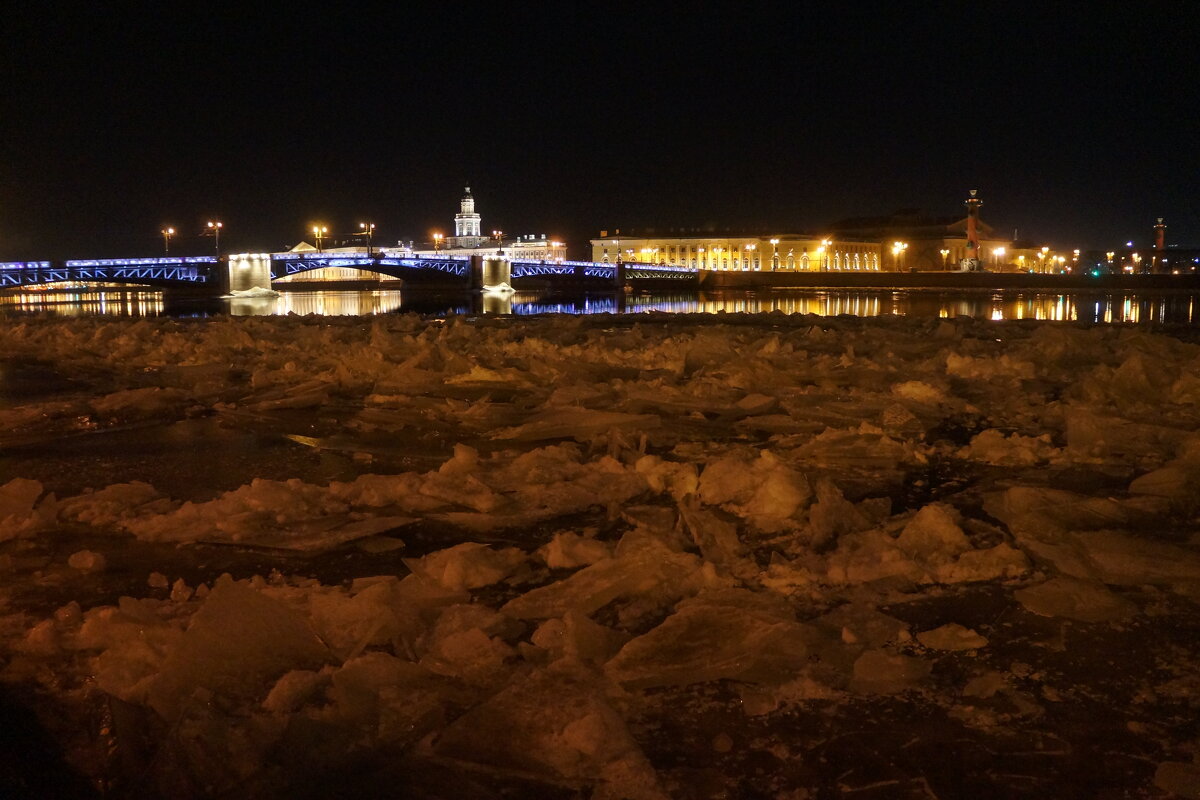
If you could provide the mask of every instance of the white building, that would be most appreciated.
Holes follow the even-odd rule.
[[[460,209],[454,218],[455,236],[441,238],[439,234],[434,233],[434,241],[423,243],[399,243],[399,248],[387,248],[388,252],[400,255],[425,256],[462,256],[493,254],[498,251],[509,259],[545,261],[566,261],[566,244],[545,235],[523,235],[507,239],[501,231],[492,231],[490,235],[483,235],[481,216],[476,209],[475,200],[468,185],[460,202]]]

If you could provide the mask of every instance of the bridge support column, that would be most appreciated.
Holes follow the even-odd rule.
[[[499,256],[494,257],[483,257],[482,262],[482,289],[511,288],[511,265],[508,260]]]
[[[226,268],[223,272],[218,266],[217,274],[224,273],[227,282],[226,293],[237,291],[243,292],[254,288],[271,289],[271,258],[269,253],[245,253],[243,254],[232,254],[227,257]]]
[[[615,263],[614,278],[614,287],[617,289],[622,289],[626,283],[626,268],[624,262],[619,260]]]

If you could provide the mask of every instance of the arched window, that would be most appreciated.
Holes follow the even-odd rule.
[[[861,270],[860,256],[857,252],[854,255],[854,270]]]
[[[842,266],[841,265],[841,256],[840,251],[839,253],[835,253],[834,258],[834,266],[835,270],[841,270]]]
[[[787,268],[790,270],[795,269],[795,262],[793,253],[790,250],[787,257]],[[802,263],[804,264],[804,268],[807,269],[807,253],[802,256]]]

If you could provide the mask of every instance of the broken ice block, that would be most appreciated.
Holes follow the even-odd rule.
[[[68,565],[73,568],[85,572],[103,572],[106,567],[107,561],[103,554],[88,550],[81,550],[72,554],[68,559]]]
[[[1137,613],[1137,607],[1131,602],[1113,593],[1101,583],[1062,575],[1038,585],[1014,591],[1015,598],[1028,610],[1041,616],[1060,617],[1086,622],[1104,622],[1125,620]]]
[[[577,678],[566,672],[531,672],[451,724],[432,744],[437,755],[540,780],[599,783],[591,796],[643,800],[666,800],[652,769],[621,718],[595,686],[594,679]]]
[[[986,646],[988,642],[987,638],[970,629],[956,623],[950,623],[934,629],[923,631],[915,635],[917,639],[924,647],[936,650],[955,651],[976,649]]]
[[[261,694],[268,682],[289,670],[316,667],[325,662],[329,654],[302,616],[287,605],[250,588],[247,584],[224,577],[218,581],[200,609],[195,613],[183,638],[169,653],[161,671],[149,689],[149,705],[167,720],[174,719],[191,701],[194,692],[203,689],[228,697],[245,698]]]
[[[436,581],[448,590],[455,591],[485,587],[498,582],[512,574],[525,560],[525,554],[517,548],[494,549],[485,544],[467,542],[453,547],[431,553],[421,558],[413,559],[404,559],[404,563],[414,572]]]
[[[575,568],[589,565],[612,556],[611,547],[604,542],[581,536],[571,531],[562,531],[555,534],[548,543],[537,550],[538,554],[550,569]]]
[[[814,635],[810,629],[796,621],[785,603],[743,590],[729,589],[706,592],[680,603],[676,611],[657,627],[627,643],[605,666],[605,672],[612,680],[631,688],[689,684],[724,679],[771,683],[781,683],[794,677],[807,660],[809,643]]]

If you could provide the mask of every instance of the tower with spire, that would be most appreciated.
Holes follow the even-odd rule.
[[[481,218],[475,209],[475,201],[471,193],[470,187],[466,186],[464,195],[460,202],[460,212],[455,215],[455,236],[448,241],[449,246],[460,248],[472,248],[480,246],[485,240],[481,235]]]

